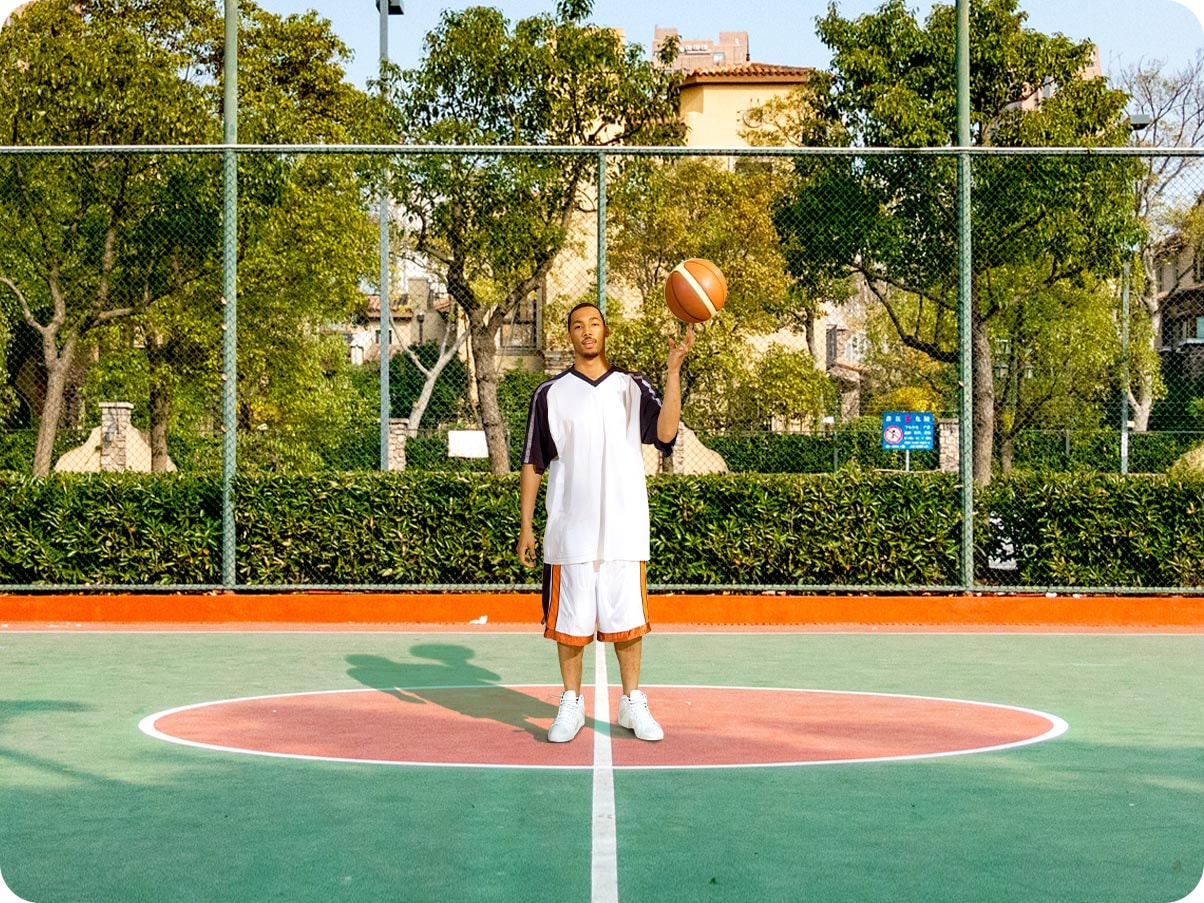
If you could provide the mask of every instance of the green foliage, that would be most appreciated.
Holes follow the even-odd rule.
[[[883,473],[850,466],[837,474],[661,476],[649,480],[652,542],[649,582],[673,586],[953,586],[959,584],[960,496],[956,475]],[[409,471],[392,473],[252,474],[234,481],[238,579],[240,585],[525,585],[539,575],[518,566],[513,550],[518,528],[518,478],[513,475]],[[1204,482],[1148,476],[1049,475],[1000,478],[976,495],[977,580],[1017,586],[1204,586],[1204,536],[1198,528],[1204,504]],[[215,584],[221,578],[221,476],[58,475],[44,480],[0,473],[0,583],[11,585]],[[984,567],[1007,548],[1018,564],[1015,572]]]
[[[651,482],[650,499],[654,527],[649,582],[688,585],[758,584],[843,585],[880,584],[949,585],[957,583],[959,515],[956,481],[948,475],[887,475],[848,471],[837,474],[802,478],[759,476],[660,477]]]
[[[1118,473],[1120,465],[1120,437],[1116,430],[1094,429],[1096,430],[1024,431],[1016,435],[1014,470],[1032,473]],[[1166,473],[1178,458],[1201,440],[1201,432],[1158,433],[1146,432],[1130,432],[1129,473]]]
[[[885,470],[903,470],[905,462],[902,452],[881,449],[881,423],[879,418],[866,417],[818,434],[756,432],[752,433],[701,434],[700,438],[705,445],[721,455],[732,472],[771,474],[778,473],[829,473],[848,467]],[[911,466],[914,471],[936,470],[938,462],[937,451],[912,451]]]
[[[0,430],[0,474],[4,473],[29,475],[36,439],[36,431],[25,429]],[[89,434],[90,430],[60,430],[56,436],[53,449],[55,458],[83,443]]]
[[[785,188],[787,176],[770,165],[747,165],[731,170],[710,159],[653,160],[642,158],[623,162],[608,187],[608,272],[634,290],[634,304],[607,308],[614,330],[610,346],[611,358],[660,382],[667,350],[666,336],[678,334],[682,326],[668,312],[663,293],[668,273],[684,259],[698,256],[712,261],[723,271],[728,287],[726,304],[717,318],[696,330],[696,342],[682,369],[684,419],[692,428],[712,430],[764,428],[775,417],[812,423],[829,410],[829,388],[807,351],[775,345],[764,351],[764,337],[785,328],[796,331],[796,345],[804,345],[803,335],[826,296],[819,291],[801,294],[790,279],[771,215],[773,201]]]
[[[47,335],[40,364],[49,377],[43,408],[34,414],[43,433],[36,448],[34,472],[48,472],[53,435],[80,373],[91,369],[82,401],[130,400],[161,436],[168,430],[209,427],[220,415],[221,292],[220,288],[222,164],[217,154],[114,155],[59,154],[0,157],[0,231],[14,239],[0,247],[0,276],[6,280],[4,313],[40,324]],[[287,443],[322,421],[335,430],[348,397],[336,374],[327,385],[321,325],[345,321],[361,301],[360,283],[375,270],[375,226],[364,209],[363,177],[375,175],[367,160],[350,156],[264,154],[239,156],[239,304],[243,322],[256,324],[239,335],[239,424],[278,430]],[[0,34],[0,125],[12,144],[104,145],[191,144],[220,141],[222,25],[217,5],[209,0],[42,0],[23,9]],[[244,9],[240,32],[240,139],[276,143],[382,141],[388,136],[382,103],[343,80],[347,49],[316,14],[280,17],[250,5]]]
[[[600,147],[628,143],[679,143],[683,131],[676,114],[677,75],[645,58],[639,45],[626,45],[617,32],[586,23],[590,2],[560,3],[555,15],[538,15],[511,24],[499,10],[478,6],[444,12],[436,29],[427,35],[421,67],[401,74],[394,92],[397,126],[407,143]],[[594,160],[587,156],[485,155],[406,155],[394,163],[392,193],[409,214],[407,238],[418,253],[440,270],[452,301],[468,320],[482,427],[486,431],[492,468],[499,473],[508,467],[504,419],[497,405],[497,334],[506,316],[540,287],[569,236],[571,223],[592,180]]]
[[[1005,541],[1013,547],[1018,570],[993,574],[994,579],[1010,585],[1124,587],[1171,587],[1204,585],[1204,531],[1199,530],[1204,511],[1204,480],[1185,481],[1162,477],[1083,476],[1019,477],[993,483],[979,503],[980,510],[989,510],[994,520],[979,539],[979,548],[998,555]]]
[[[238,579],[251,585],[280,583],[439,584],[518,583],[528,579],[512,550],[519,528],[517,477],[448,474],[381,473],[290,478],[266,476],[237,481],[237,512],[240,558]]]
[[[1023,409],[995,411],[995,400],[1007,395],[992,385],[991,339],[1003,337],[1030,348],[1058,348],[1057,332],[1083,311],[1084,299],[1072,290],[1119,275],[1123,249],[1141,239],[1131,196],[1140,161],[1089,155],[1010,156],[1001,154],[973,158],[971,335],[961,339],[974,342],[975,478],[988,480],[997,416],[1013,429],[1026,418]],[[843,275],[857,275],[885,309],[903,344],[940,362],[955,363],[958,355],[958,259],[957,162],[953,156],[915,155],[798,158],[796,187],[777,204],[774,214],[791,272],[802,285],[817,285]],[[818,113],[845,130],[849,146],[948,147],[959,144],[956,112],[955,11],[953,4],[937,4],[922,24],[901,0],[889,0],[875,13],[845,20],[833,5],[819,22],[819,36],[832,50],[833,77]],[[1129,136],[1124,94],[1081,74],[1092,52],[1090,43],[1029,30],[1015,0],[970,0],[972,144],[999,147],[1092,147],[1121,145]],[[1081,375],[1091,367],[1090,387],[1109,385],[1112,363],[1086,354],[1073,368]],[[1020,317],[1015,313],[1035,299],[1064,308],[1064,315]],[[1022,341],[1022,334],[1049,323],[1048,341]],[[1097,293],[1086,303],[1111,310],[1111,298]],[[1048,85],[1055,90],[1038,104],[1026,103]]]
[[[0,473],[0,489],[5,501],[0,506],[0,582],[17,585],[50,584],[213,584],[220,581],[221,551],[221,500],[219,480],[183,476],[93,475],[58,475],[40,480]]]

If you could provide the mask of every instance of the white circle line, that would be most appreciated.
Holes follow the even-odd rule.
[[[1004,744],[908,755],[814,760],[714,764],[632,765],[611,765],[612,769],[626,771],[703,770],[799,767],[885,763],[945,758],[1010,750],[1051,740],[1068,732],[1070,724],[1058,716],[1035,709],[1006,704],[946,697],[866,691],[801,688],[666,684],[644,684],[648,688],[782,692],[874,697],[950,703],[1006,710],[1036,716],[1049,722],[1050,728],[1040,735]],[[253,756],[334,763],[420,767],[586,771],[594,768],[593,764],[569,765],[382,760],[275,752],[199,742],[164,733],[155,726],[159,719],[184,711],[233,703],[346,693],[381,692],[376,688],[348,688],[259,695],[194,703],[165,710],[145,716],[139,723],[139,730],[152,738],[182,746]],[[518,686],[529,688],[554,687],[558,684],[446,685],[397,688],[412,691],[456,689],[507,689]]]

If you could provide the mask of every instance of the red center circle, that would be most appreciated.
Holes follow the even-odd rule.
[[[168,741],[242,753],[383,764],[587,768],[594,764],[594,688],[585,688],[587,724],[575,740],[566,744],[550,744],[545,736],[558,708],[559,686],[483,686],[304,693],[204,703],[151,715],[141,725],[147,733]],[[666,730],[663,742],[642,742],[617,723],[618,688],[611,688],[608,724],[614,768],[662,768],[803,765],[924,758],[1003,749],[1049,739],[1065,731],[1065,723],[1055,716],[1022,708],[971,701],[887,694],[764,688],[648,686],[652,712]]]

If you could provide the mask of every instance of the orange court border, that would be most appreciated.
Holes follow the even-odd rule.
[[[972,594],[886,594],[692,593],[649,593],[650,620],[654,629],[725,628],[735,630],[811,629],[816,630],[1087,630],[1204,633],[1204,595],[1100,595],[1088,593]],[[475,624],[494,630],[537,629],[541,614],[540,594],[533,592],[417,592],[401,589],[390,592],[325,591],[285,592],[230,591],[202,592],[98,592],[0,594],[0,629],[37,629],[52,624],[81,629],[145,624],[235,629],[258,625],[350,629],[402,624],[430,629]]]

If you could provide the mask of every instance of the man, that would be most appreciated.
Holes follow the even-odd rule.
[[[548,471],[543,586],[545,636],[556,641],[564,690],[556,719],[547,733],[551,743],[573,740],[586,721],[581,690],[584,648],[595,638],[614,643],[622,684],[618,721],[642,740],[662,740],[663,731],[650,712],[647,697],[639,687],[643,636],[651,630],[647,619],[645,566],[650,554],[649,511],[641,445],[650,443],[669,456],[678,432],[681,407],[680,368],[695,339],[691,324],[679,344],[670,339],[663,403],[644,376],[612,367],[606,359],[607,324],[598,306],[587,303],[576,305],[568,316],[568,336],[574,353],[574,366],[540,385],[532,399],[522,459],[520,490],[521,532],[516,551],[522,565],[535,566],[534,508],[543,472]]]

